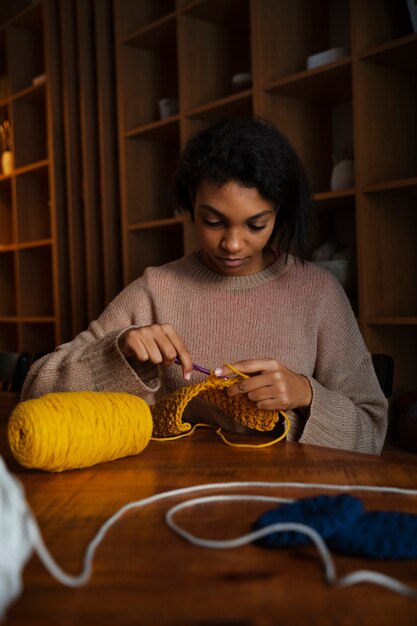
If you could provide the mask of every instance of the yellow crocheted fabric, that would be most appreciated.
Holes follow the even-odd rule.
[[[154,422],[153,431],[153,437],[165,437],[177,435],[191,429],[191,424],[181,420],[185,408],[192,398],[198,396],[216,406],[229,416],[247,427],[261,431],[269,431],[273,429],[279,418],[279,412],[261,410],[245,395],[239,395],[229,399],[224,390],[247,376],[239,376],[227,379],[222,379],[212,374],[202,382],[184,387],[163,398],[150,407]]]

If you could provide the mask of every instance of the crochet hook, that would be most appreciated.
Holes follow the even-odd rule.
[[[192,369],[196,371],[198,371],[204,374],[209,375],[211,371],[201,366],[194,363],[192,363]],[[182,365],[181,361],[177,358],[176,358],[174,362],[177,364]]]

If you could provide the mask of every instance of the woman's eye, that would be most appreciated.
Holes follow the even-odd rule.
[[[256,232],[257,231],[261,231],[266,228],[266,225],[258,225],[249,223],[247,225],[249,229]]]
[[[209,225],[207,226],[214,227],[220,226],[224,223],[220,221],[214,221],[206,219],[203,218],[202,220],[204,224]]]

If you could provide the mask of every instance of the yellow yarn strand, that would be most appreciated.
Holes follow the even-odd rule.
[[[23,402],[17,405],[9,419],[8,428],[8,439],[11,450],[16,460],[23,466],[55,472],[91,466],[97,463],[110,461],[126,456],[138,454],[146,447],[150,440],[152,432],[152,417],[149,407],[143,399],[126,393],[106,392],[68,392],[48,394],[36,399]]]

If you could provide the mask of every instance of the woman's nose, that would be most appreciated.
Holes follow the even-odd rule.
[[[243,239],[238,231],[232,230],[228,230],[225,234],[221,244],[223,249],[229,252],[235,253],[243,249],[244,245]]]

